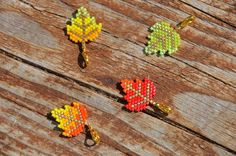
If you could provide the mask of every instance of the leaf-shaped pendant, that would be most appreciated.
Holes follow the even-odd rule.
[[[75,18],[71,18],[71,24],[66,25],[67,35],[69,35],[70,40],[74,41],[76,43],[80,42],[82,45],[82,54],[84,58],[86,65],[87,66],[89,62],[88,57],[86,50],[86,44],[84,44],[88,41],[93,41],[97,38],[101,31],[102,25],[101,23],[97,24],[95,18],[93,17],[91,17],[86,8],[82,7],[80,7],[77,11]]]
[[[95,143],[99,143],[100,142],[100,138],[98,133],[92,126],[87,123],[87,112],[86,107],[77,102],[73,102],[71,106],[69,105],[65,105],[64,108],[57,108],[51,111],[52,117],[54,117],[59,124],[58,127],[59,128],[65,131],[63,131],[62,135],[69,137],[71,137],[79,135],[84,129],[85,125],[87,125],[94,141]]]
[[[159,23],[154,24],[150,29],[151,30],[151,34],[148,36],[149,40],[147,45],[144,50],[146,55],[152,54],[156,54],[162,56],[166,54],[170,55],[177,51],[179,46],[180,46],[180,36],[176,29],[181,29],[185,27],[189,24],[192,23],[195,18],[194,16],[190,16],[188,17],[178,24],[176,28],[174,28],[168,23],[163,21]]]
[[[121,85],[125,94],[124,99],[126,99],[128,103],[125,107],[130,110],[132,111],[136,111],[138,112],[144,110],[150,104],[157,107],[162,111],[168,114],[169,113],[171,112],[171,108],[162,104],[159,104],[155,102],[152,100],[154,97],[156,93],[156,87],[155,87],[153,82],[146,78],[142,81],[138,79],[134,80],[136,81],[130,80],[123,80],[121,81]]]
[[[57,108],[52,111],[51,110],[52,115],[56,120],[56,121],[60,123],[58,126],[60,128],[65,131],[62,134],[65,136],[70,137],[75,136],[79,134],[83,131],[87,117],[87,112],[85,107],[76,102],[73,102],[72,105],[73,106],[65,105],[63,110],[63,108]]]
[[[123,90],[126,94],[124,97],[128,102],[127,106],[125,107],[132,111],[141,111],[146,108],[146,107],[149,103],[151,99],[152,100],[156,93],[156,88],[150,80],[146,79],[144,79],[144,81],[137,79],[136,81],[130,80],[122,80],[121,83]]]
[[[177,51],[178,48],[180,44],[180,35],[171,27],[169,23],[164,22],[156,23],[156,24],[150,28],[152,32],[148,37],[150,39],[148,42],[148,46],[146,46],[145,50],[146,54],[158,54],[162,56],[163,55],[166,53],[167,53],[170,55],[176,51]]]

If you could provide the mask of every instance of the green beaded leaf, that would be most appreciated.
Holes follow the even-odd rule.
[[[176,51],[177,51],[180,44],[180,35],[171,27],[169,23],[163,22],[159,22],[161,23],[157,23],[150,28],[151,32],[151,34],[147,37],[151,40],[148,41],[148,45],[146,46],[144,50],[146,55],[152,54],[156,54],[162,56],[166,54],[166,53],[170,55]]]

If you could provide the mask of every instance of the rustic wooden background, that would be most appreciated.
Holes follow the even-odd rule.
[[[190,156],[197,155],[236,155],[236,149],[236,0],[230,0],[179,0],[96,0],[92,1],[84,0],[0,0],[0,119],[0,155],[132,155],[182,155]],[[73,101],[80,101],[86,105],[89,115],[89,121],[101,133],[101,145],[90,147],[85,146],[85,133],[71,139],[60,137],[60,131],[55,130],[55,124],[46,116],[52,109],[68,104]],[[175,110],[172,114],[166,117],[151,109],[138,113],[131,113],[122,109],[125,103],[117,86],[119,81],[126,78],[131,79],[148,77],[155,82],[157,93],[155,100],[169,105]],[[81,69],[78,64],[78,46],[70,41],[63,31],[66,22],[74,11],[81,6],[85,6],[96,19],[103,24],[103,31],[97,40],[87,45],[89,52],[91,63],[86,69]],[[196,22],[181,31],[182,43],[178,52],[172,56],[167,57],[147,56],[143,55],[143,49],[147,40],[148,28],[157,22],[164,20],[175,25],[189,15],[197,16]]]

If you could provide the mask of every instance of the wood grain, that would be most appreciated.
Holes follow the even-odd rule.
[[[91,150],[98,154],[104,152],[110,152],[120,154],[140,155],[193,155],[197,154],[232,155],[217,146],[210,143],[162,121],[143,113],[133,113],[127,112],[121,109],[121,104],[99,94],[84,87],[65,79],[59,78],[56,76],[9,58],[1,54],[0,61],[4,65],[1,69],[1,113],[2,122],[1,132],[10,137],[9,139],[23,146],[37,150],[32,152],[46,154],[66,154],[67,152],[72,155],[77,154],[85,154],[92,155],[95,153],[89,153]],[[103,139],[101,145],[85,150],[83,145],[84,135],[75,138],[69,139],[57,137],[61,133],[52,129],[56,126],[45,117],[54,107],[61,107],[69,101],[78,100],[86,105],[90,115],[89,120],[99,131]],[[19,147],[12,151],[17,151],[28,152]],[[44,142],[52,144],[46,148]],[[35,134],[32,132],[33,128],[37,130]],[[15,148],[13,143],[9,148]],[[45,149],[41,152],[39,149]],[[58,148],[62,150],[55,150]],[[52,153],[56,151],[59,153]]]
[[[223,10],[227,12],[230,12],[235,14],[236,13],[236,9],[235,8],[236,4],[235,2],[231,4],[228,4],[222,1],[212,0],[200,0],[203,2],[213,7]]]
[[[0,29],[1,67],[1,92],[2,100],[14,107],[21,109],[27,107],[31,113],[36,113],[41,120],[46,120],[44,115],[56,106],[61,106],[69,101],[77,99],[89,105],[90,115],[96,117],[93,122],[97,127],[105,140],[101,146],[95,148],[91,154],[109,154],[109,150],[118,154],[143,155],[147,154],[172,155],[178,154],[183,155],[223,155],[235,153],[236,145],[236,108],[235,104],[236,100],[236,36],[233,4],[230,2],[223,7],[218,7],[220,3],[205,1],[194,3],[194,1],[173,1],[151,0],[143,1],[115,0],[75,1],[64,0],[58,1],[11,0],[9,1],[0,1]],[[174,108],[175,112],[166,118],[161,117],[150,108],[146,112],[137,114],[129,113],[121,110],[122,104],[120,91],[116,88],[119,81],[126,78],[142,78],[148,77],[155,82],[158,89],[156,99],[157,101],[168,104]],[[78,46],[68,40],[63,31],[66,22],[71,15],[80,5],[86,6],[99,22],[103,22],[103,32],[97,40],[88,44],[88,48],[91,61],[91,65],[83,71],[78,64]],[[196,15],[197,19],[195,23],[179,32],[182,39],[181,47],[175,55],[168,57],[145,56],[142,51],[147,41],[148,28],[156,22],[165,20],[175,25],[190,14]],[[28,144],[15,139],[16,133],[5,138],[3,142],[7,148],[5,153],[18,152],[26,152],[32,148],[32,153],[43,152],[38,150],[36,145],[28,146]],[[81,144],[78,151],[73,151],[67,146],[61,148],[68,152],[86,154],[90,151],[82,146],[83,136],[75,141]],[[29,126],[36,122],[27,115],[25,119],[20,122],[29,121]],[[52,140],[59,148],[68,142],[63,140],[59,146],[57,140]],[[18,128],[27,133],[25,137],[31,136],[24,127],[19,126]],[[16,148],[21,144],[25,144],[27,150]],[[16,144],[10,145],[4,143],[13,139]],[[48,125],[44,133],[50,133],[52,128]],[[28,99],[24,102],[17,102],[18,98],[23,100],[26,95]],[[118,131],[120,127],[128,127],[122,132]],[[6,121],[7,112],[1,117]],[[9,125],[5,122],[6,129],[11,129]],[[17,116],[18,112],[13,112],[12,117]],[[40,134],[36,138],[40,145]],[[40,111],[36,108],[35,103],[40,106]],[[104,121],[111,123],[104,127]],[[214,13],[220,10],[223,14]],[[40,101],[35,97],[39,97]]]
[[[189,0],[191,1],[184,0],[180,0],[192,6],[193,7],[195,7],[200,10],[217,18],[218,18],[223,21],[235,27],[236,25],[235,26],[236,20],[236,15],[233,13],[231,13],[221,9],[222,8],[218,8],[214,6],[209,5],[205,3],[198,1]]]

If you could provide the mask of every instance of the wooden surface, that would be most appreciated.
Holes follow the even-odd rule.
[[[96,0],[92,1],[76,0],[0,0],[0,151],[0,155],[122,155],[184,155],[188,156],[199,155],[218,155],[227,156],[236,154],[236,2],[232,0],[219,1],[215,0],[178,0]],[[102,139],[100,145],[89,147],[85,146],[85,133],[71,139],[60,137],[60,131],[55,130],[55,124],[46,116],[52,109],[68,104],[73,101],[79,101],[86,105],[89,115],[89,120],[100,133]],[[91,14],[96,17],[97,21],[103,23],[103,31],[97,40],[86,45],[89,51],[91,64],[85,69],[81,69],[78,64],[78,46],[70,41],[63,31],[66,22],[77,8],[82,5],[88,8]],[[125,103],[117,86],[119,81],[123,79],[142,79],[148,77],[155,82],[157,89],[155,100],[169,105],[174,109],[173,113],[166,117],[150,108],[144,112],[136,113],[131,113],[122,109]],[[146,56],[142,52],[147,40],[148,28],[157,22],[164,20],[174,25],[189,15],[194,15],[198,18],[192,25],[180,31],[182,42],[181,46],[177,53],[169,57]]]

